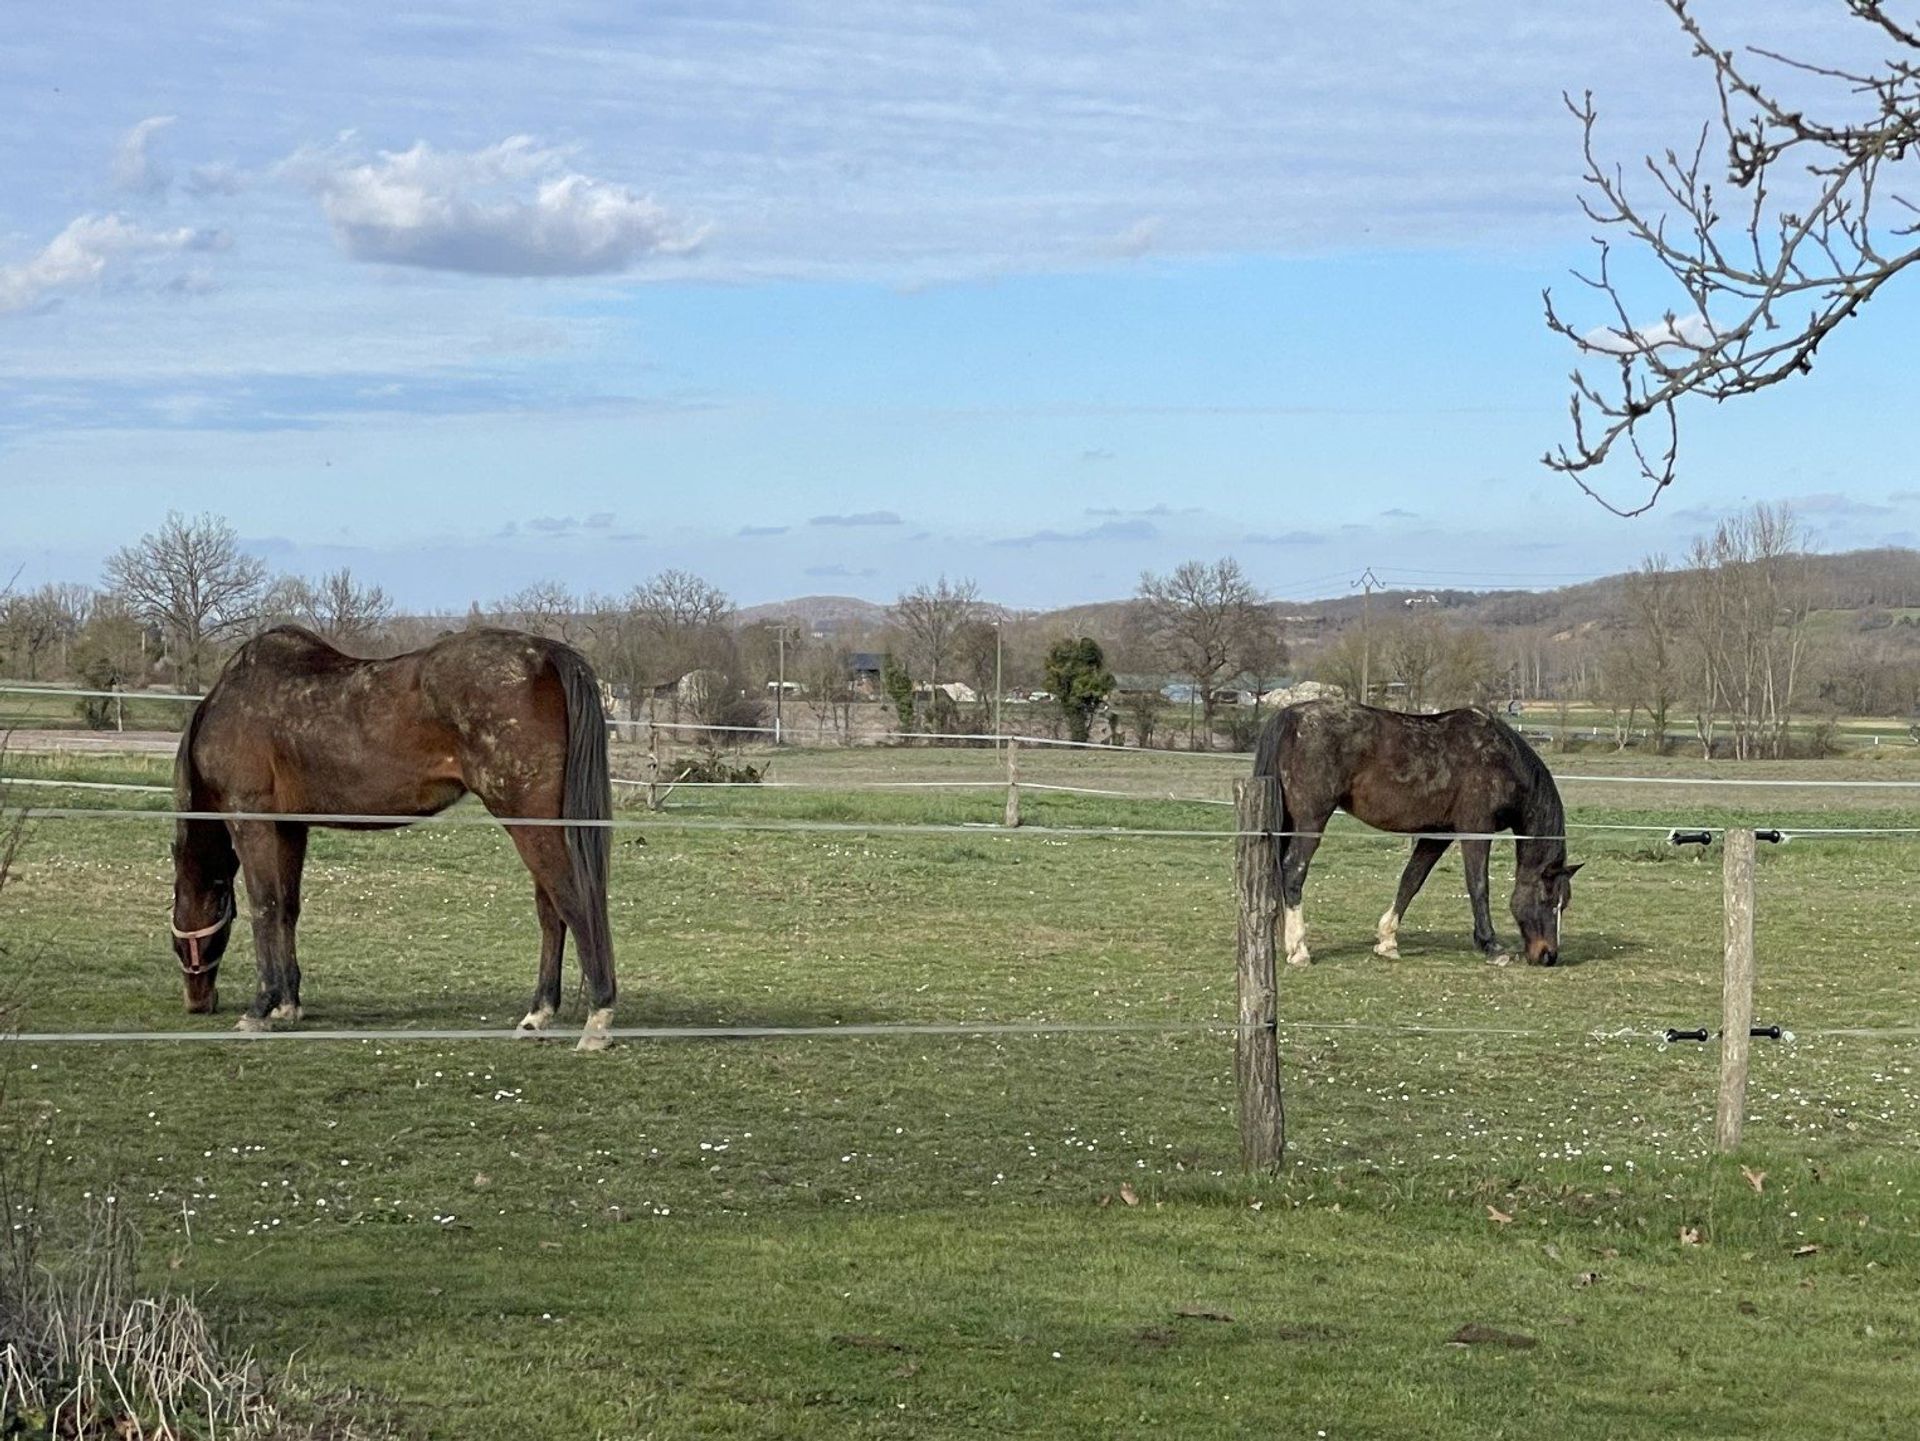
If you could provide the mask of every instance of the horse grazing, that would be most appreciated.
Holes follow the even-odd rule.
[[[252,638],[236,653],[190,716],[174,767],[177,810],[230,814],[234,819],[180,819],[175,826],[172,931],[190,1013],[213,1013],[220,960],[236,917],[234,876],[244,873],[259,972],[259,991],[237,1024],[241,1030],[268,1030],[272,1019],[299,1019],[301,975],[294,946],[309,825],[379,830],[438,813],[472,791],[497,818],[604,821],[612,815],[606,728],[598,685],[586,659],[564,644],[512,630],[470,630],[388,660],[351,658],[305,629],[283,625]],[[608,915],[609,833],[604,826],[508,825],[509,834],[533,879],[542,939],[537,986],[521,1030],[544,1030],[561,1004],[561,964],[566,933],[575,935],[592,1007],[579,1046],[596,1051],[607,1043],[616,991]]]
[[[1571,902],[1570,878],[1580,867],[1566,862],[1563,807],[1551,775],[1539,757],[1511,727],[1484,712],[1462,709],[1434,715],[1404,714],[1340,699],[1316,699],[1282,709],[1265,728],[1256,747],[1254,775],[1278,780],[1281,836],[1276,850],[1287,962],[1309,964],[1302,900],[1306,875],[1327,821],[1337,807],[1376,828],[1417,836],[1393,905],[1380,919],[1375,954],[1396,960],[1399,921],[1455,834],[1482,836],[1509,829],[1516,834],[1516,875],[1511,905],[1530,963],[1554,965],[1559,959],[1561,914]],[[1460,840],[1474,921],[1474,943],[1494,965],[1508,963],[1490,918],[1488,896],[1489,839]]]

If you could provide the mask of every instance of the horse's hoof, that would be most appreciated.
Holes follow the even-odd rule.
[[[1395,942],[1379,942],[1373,949],[1373,953],[1378,957],[1389,960],[1397,960],[1401,958]]]
[[[1285,961],[1289,966],[1302,967],[1307,967],[1313,964],[1312,956],[1304,947],[1289,953]]]
[[[303,1013],[301,1008],[298,1004],[290,1002],[284,1002],[269,1012],[269,1018],[273,1020],[287,1020],[296,1022],[302,1019]]]
[[[604,1052],[611,1043],[612,1008],[601,1008],[590,1013],[576,1049],[583,1052]]]
[[[1502,950],[1489,953],[1486,958],[1488,966],[1505,967],[1511,964],[1513,957],[1508,953]]]
[[[236,1031],[252,1033],[263,1033],[270,1032],[272,1028],[271,1021],[265,1017],[258,1017],[249,1013],[241,1015],[234,1026]]]
[[[550,1009],[541,1008],[529,1011],[518,1023],[516,1033],[530,1036],[547,1030],[551,1023],[554,1014]]]

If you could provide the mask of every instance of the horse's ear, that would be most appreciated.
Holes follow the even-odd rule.
[[[1561,875],[1570,879],[1575,873],[1582,869],[1585,862],[1568,865],[1563,867],[1560,873]]]

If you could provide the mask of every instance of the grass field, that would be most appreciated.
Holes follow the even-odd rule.
[[[400,1435],[431,1437],[1431,1436],[1898,1436],[1918,1433],[1920,1042],[1831,1031],[1919,1024],[1913,839],[1801,839],[1761,855],[1759,1016],[1795,1034],[1757,1047],[1745,1153],[1711,1157],[1714,1048],[1660,1044],[1658,1030],[1718,1019],[1719,859],[1672,852],[1653,830],[1576,830],[1580,874],[1562,969],[1488,968],[1469,952],[1458,861],[1444,863],[1401,931],[1401,962],[1371,957],[1372,924],[1391,894],[1403,847],[1353,827],[1322,847],[1307,897],[1318,965],[1280,977],[1290,1150],[1280,1178],[1238,1173],[1229,1033],[1234,915],[1226,794],[1241,765],[1206,757],[1022,754],[1023,780],[1139,792],[1128,798],[1027,793],[1028,834],[996,832],[1000,791],[849,790],[853,782],[996,779],[991,751],[780,754],[772,778],[821,788],[678,792],[613,847],[622,1024],[798,1025],[949,1021],[1139,1023],[1139,1032],[632,1043],[598,1058],[535,1042],[10,1046],[0,1143],[43,1158],[50,1199],[69,1209],[109,1194],[138,1218],[152,1285],[192,1288],[233,1339],[284,1357]],[[302,931],[308,1026],[456,1027],[510,1024],[530,992],[537,931],[524,875],[497,829],[452,824],[375,837],[317,833]],[[107,818],[39,822],[0,921],[32,966],[4,988],[25,997],[24,1030],[206,1028],[183,1014],[164,933],[169,877],[164,823]],[[1569,781],[1574,825],[1920,826],[1920,790],[1801,787],[1726,791]],[[1920,762],[1891,755],[1810,765],[1717,767],[1746,778],[1920,780]],[[43,779],[164,782],[155,761],[12,758],[10,771]],[[727,830],[737,819],[973,825],[961,832]],[[1707,774],[1697,763],[1573,756],[1566,771]],[[164,804],[164,798],[32,787],[34,804]],[[1056,826],[1218,830],[1219,837],[1059,834]],[[240,939],[227,966],[226,1011],[243,1002],[251,946]],[[1468,1325],[1511,1339],[1449,1344]]]

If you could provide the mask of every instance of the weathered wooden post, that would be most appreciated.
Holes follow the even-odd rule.
[[[1273,777],[1254,777],[1235,782],[1235,811],[1238,833],[1235,848],[1239,906],[1237,956],[1239,1025],[1236,1038],[1235,1071],[1243,1162],[1248,1170],[1277,1171],[1284,1155],[1285,1136],[1277,1041],[1277,1003],[1275,973],[1276,863],[1277,786]]]
[[[1734,1151],[1741,1141],[1747,1085],[1755,977],[1754,913],[1755,899],[1756,833],[1752,829],[1728,829],[1724,836],[1724,927],[1723,1012],[1720,1079],[1716,1117],[1716,1147],[1722,1153]]]
[[[1007,790],[1003,825],[1007,828],[1017,828],[1021,825],[1019,779],[1019,750],[1017,737],[1009,736],[1006,741]]]

